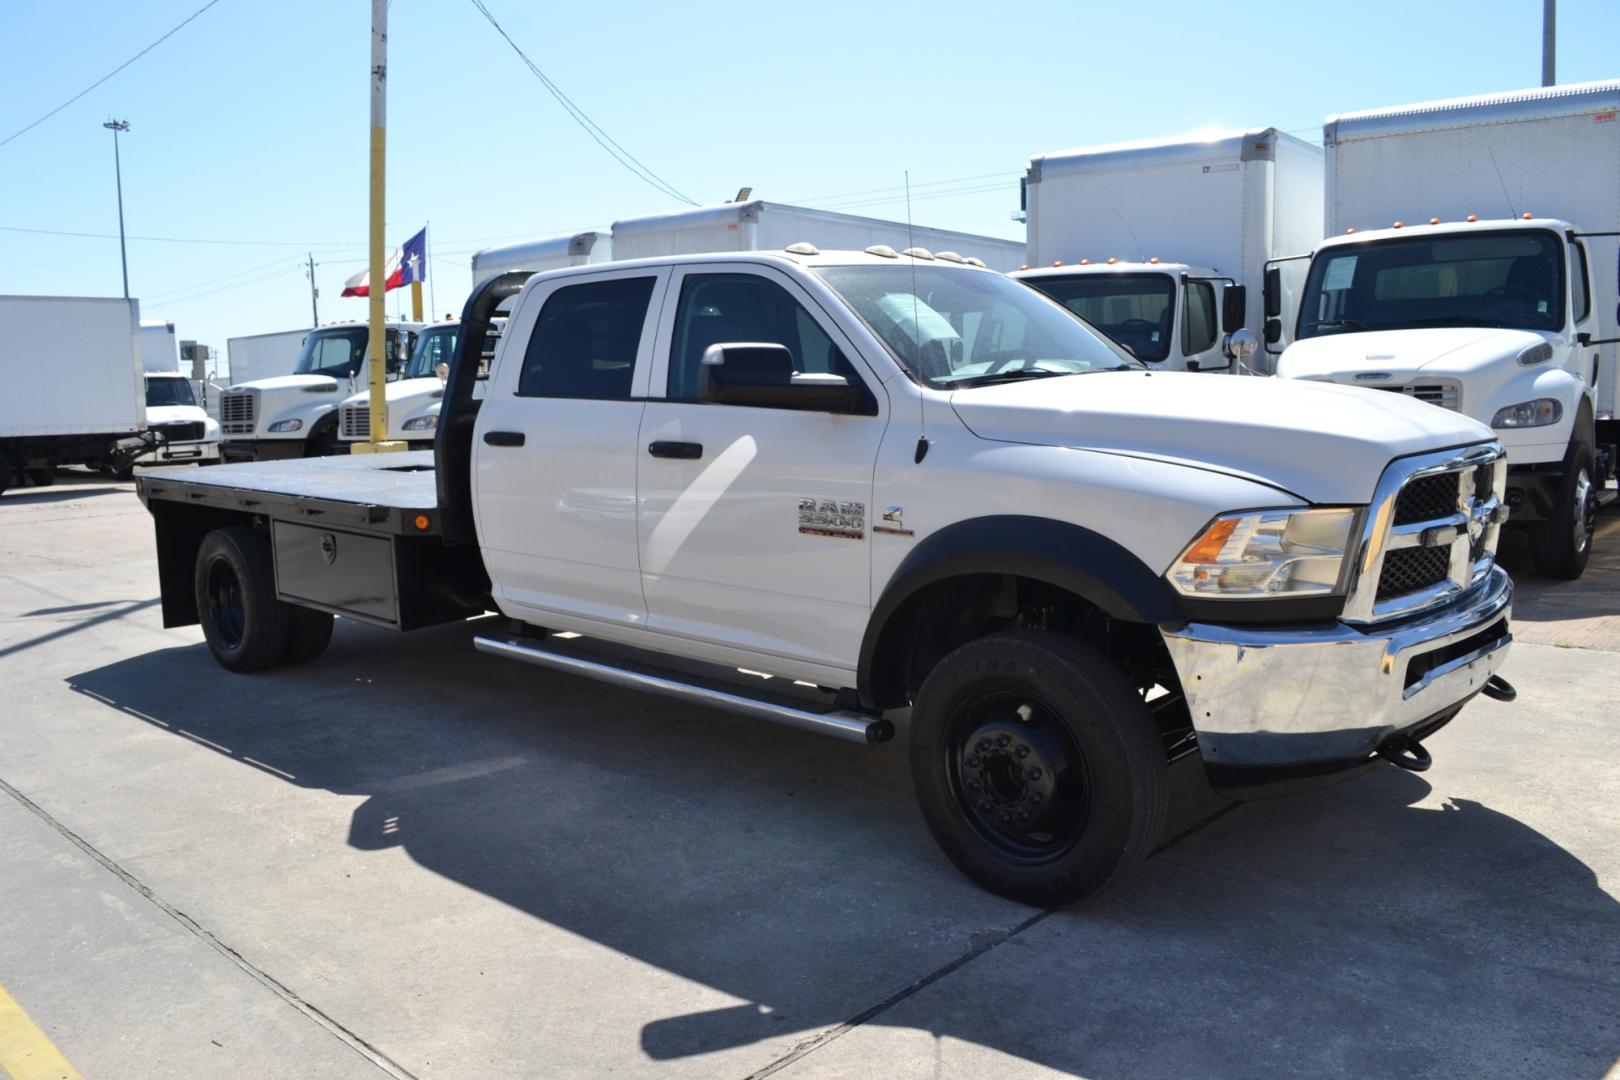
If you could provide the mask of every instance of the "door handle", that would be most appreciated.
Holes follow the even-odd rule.
[[[492,430],[484,433],[483,440],[487,445],[505,447],[522,447],[525,443],[525,434],[521,432]]]
[[[692,442],[670,441],[654,441],[648,445],[648,451],[650,455],[656,457],[680,459],[701,459],[703,449],[701,444]]]

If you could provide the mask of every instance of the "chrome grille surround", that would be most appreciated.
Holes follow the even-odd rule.
[[[340,407],[339,430],[340,438],[348,440],[365,440],[370,438],[370,413],[369,404],[345,404]]]
[[[1386,467],[1364,519],[1363,530],[1356,552],[1343,620],[1350,623],[1372,623],[1409,615],[1446,603],[1484,578],[1493,565],[1501,524],[1507,514],[1499,496],[1505,490],[1506,456],[1500,443],[1489,443],[1401,458]],[[1447,559],[1445,576],[1429,584],[1416,584],[1408,577],[1399,593],[1383,587],[1384,565],[1392,552],[1416,547],[1446,549]],[[1407,515],[1400,514],[1402,495],[1411,484],[1456,473],[1456,498],[1448,508],[1432,501],[1432,489],[1419,499],[1407,499]],[[1414,506],[1425,506],[1437,516],[1408,521]],[[1407,562],[1422,561],[1408,556]]]
[[[227,435],[254,435],[257,415],[258,393],[254,390],[235,390],[227,389],[220,394],[220,421],[223,433]]]

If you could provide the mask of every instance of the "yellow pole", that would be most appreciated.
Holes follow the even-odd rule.
[[[418,322],[423,322],[423,291],[420,281],[412,281],[411,290],[413,321]]]
[[[362,453],[404,450],[404,442],[389,442],[385,391],[387,363],[385,237],[385,161],[387,29],[387,0],[372,0],[370,170],[369,242],[369,326],[368,365],[370,441],[356,444],[351,449]]]

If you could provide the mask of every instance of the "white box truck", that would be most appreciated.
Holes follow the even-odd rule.
[[[1028,269],[1014,275],[1058,300],[1148,365],[1192,370],[1235,370],[1231,335],[1246,327],[1252,335],[1236,339],[1244,360],[1255,354],[1263,321],[1260,287],[1268,259],[1309,249],[1319,239],[1323,186],[1323,150],[1274,128],[1198,132],[1163,139],[1107,145],[1045,154],[1031,159],[1022,187],[1028,234]]]
[[[237,337],[227,340],[228,383],[243,383],[291,373],[296,365],[303,342],[310,332],[310,327],[292,330]]]
[[[543,237],[503,246],[483,249],[474,254],[472,260],[473,289],[498,274],[513,270],[527,270],[535,272],[610,261],[612,257],[612,239],[609,233],[593,231]]]
[[[1330,118],[1323,129],[1327,156],[1327,239],[1316,247],[1293,320],[1296,339],[1278,360],[1278,375],[1394,390],[1456,410],[1492,426],[1508,452],[1509,482],[1505,495],[1515,523],[1529,528],[1538,571],[1570,579],[1582,573],[1589,554],[1595,513],[1615,460],[1617,252],[1620,204],[1620,80],[1416,104]],[[1266,296],[1269,316],[1288,308],[1279,296]]]
[[[0,493],[12,483],[50,484],[57,465],[120,465],[151,445],[151,437],[145,434],[144,388],[138,344],[139,301],[111,298],[0,296],[0,388]]]
[[[897,251],[913,247],[935,252],[947,251],[982,260],[989,268],[1004,272],[1015,269],[1025,261],[1023,242],[756,200],[687,209],[663,214],[619,220],[612,224],[612,254],[615,261],[685,254],[782,250],[796,243],[807,243],[822,249],[860,250],[882,244]]]
[[[180,371],[178,343],[174,323],[161,319],[141,319],[139,330],[142,369],[149,372],[176,372]]]

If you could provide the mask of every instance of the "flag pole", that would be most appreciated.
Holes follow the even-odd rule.
[[[369,264],[369,328],[368,367],[370,440],[352,447],[361,452],[381,452],[405,449],[403,442],[389,442],[385,392],[387,363],[386,307],[387,278],[384,245],[387,18],[388,0],[372,0],[370,95],[371,110],[370,149]]]

